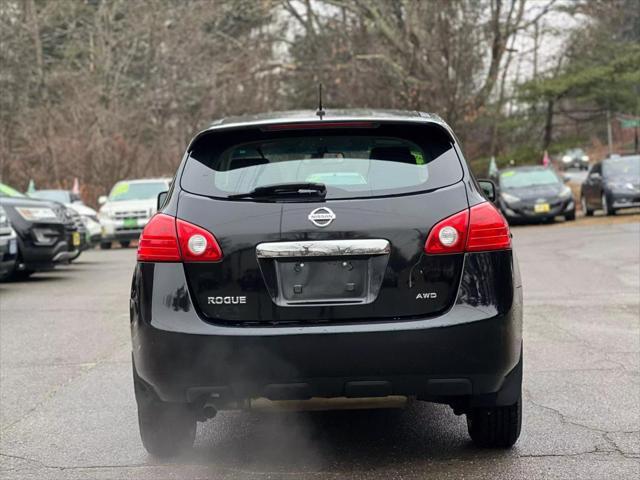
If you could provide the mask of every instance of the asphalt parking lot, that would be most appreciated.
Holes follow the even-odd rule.
[[[200,424],[193,453],[164,463],[147,455],[139,442],[131,377],[128,320],[128,296],[135,249],[85,252],[77,263],[22,283],[0,284],[0,477],[4,479],[156,478],[385,478],[527,478],[638,478],[640,467],[640,215],[625,215],[546,226],[515,227],[514,238],[523,276],[525,299],[525,362],[523,435],[511,451],[486,451],[473,447],[467,435],[464,417],[456,417],[448,407],[417,403],[404,410],[347,411],[306,413],[224,412],[205,424]]]

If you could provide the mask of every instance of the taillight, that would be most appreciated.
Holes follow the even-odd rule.
[[[493,204],[485,202],[457,213],[439,222],[431,229],[424,247],[425,254],[442,254],[498,250],[511,248],[511,238],[507,222],[502,215]]]
[[[137,258],[138,261],[166,262],[175,262],[181,260],[176,231],[175,217],[159,213],[152,217],[143,230],[138,243]]]
[[[161,262],[204,262],[219,261],[222,257],[222,252],[213,234],[201,227],[165,214],[159,213],[152,217],[140,236],[137,255],[138,261]]]
[[[430,254],[453,253],[459,253],[464,251],[468,227],[469,211],[470,210],[466,209],[441,221],[433,227],[429,234],[424,248],[425,252]]]
[[[467,241],[466,251],[482,251],[507,249],[511,248],[511,237],[507,221],[495,206],[489,202],[485,202],[474,206],[470,210],[470,220]]]
[[[213,234],[203,228],[180,219],[176,220],[178,238],[183,261],[188,262],[210,262],[222,260],[222,252]]]

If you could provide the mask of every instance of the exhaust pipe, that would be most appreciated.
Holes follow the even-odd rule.
[[[213,406],[209,405],[205,405],[205,406],[202,411],[203,419],[205,420],[210,419],[215,417],[217,413],[217,411]]]

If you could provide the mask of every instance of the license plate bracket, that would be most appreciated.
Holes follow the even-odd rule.
[[[308,303],[364,303],[369,295],[370,260],[365,258],[308,259],[279,259],[275,262],[278,285],[281,297],[287,304]]]

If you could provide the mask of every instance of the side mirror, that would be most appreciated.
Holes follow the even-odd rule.
[[[164,205],[168,196],[168,191],[163,191],[165,192],[160,192],[157,197],[157,210],[159,211]]]
[[[487,199],[492,202],[495,202],[497,198],[497,191],[496,186],[494,182],[490,180],[482,179],[484,180],[478,180],[478,183],[482,190],[482,191]]]
[[[105,204],[107,201],[107,196],[103,195],[100,195],[98,199],[98,203],[101,205]]]

